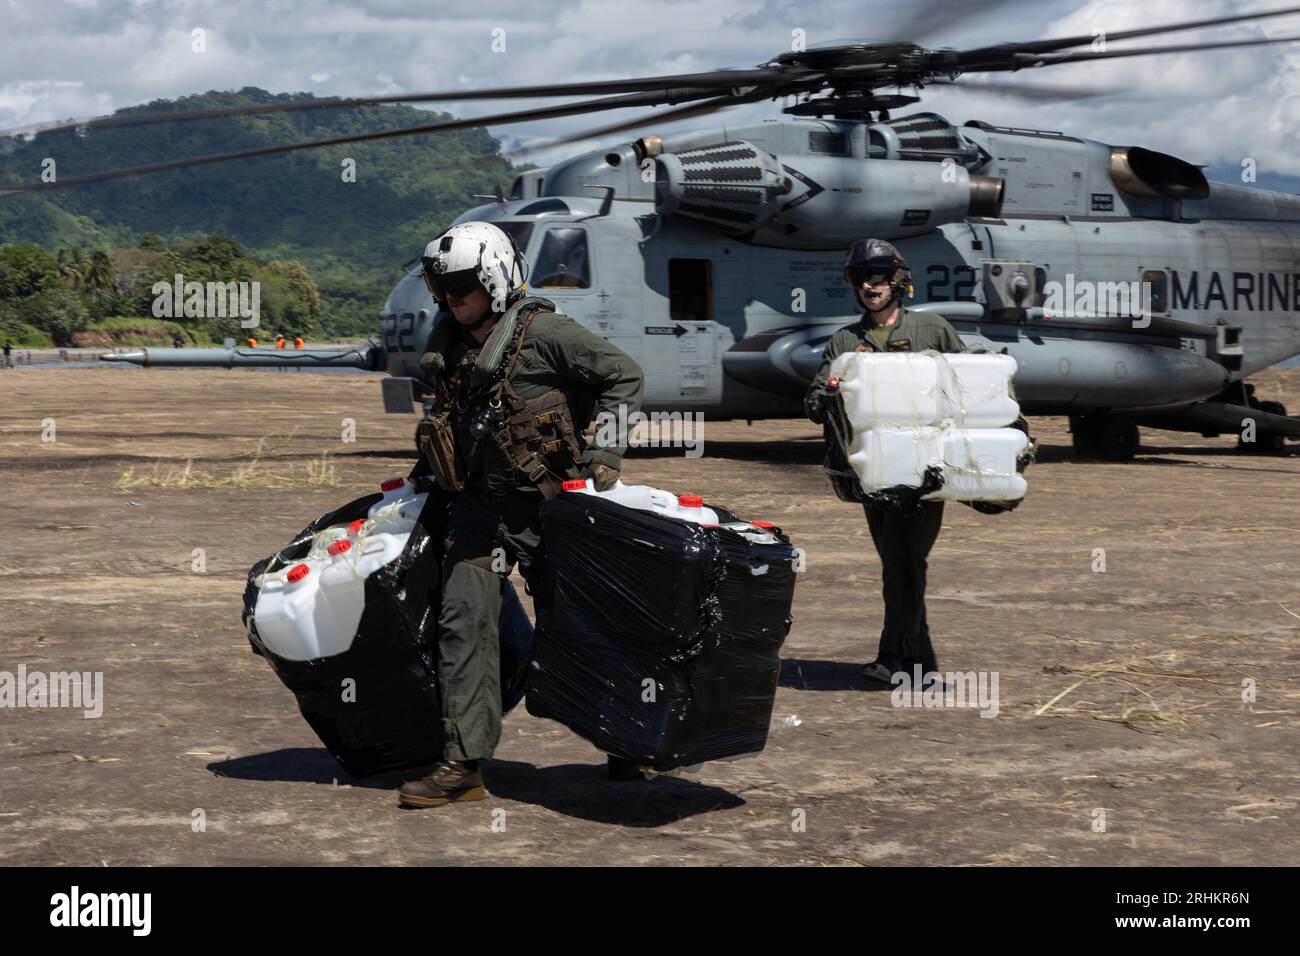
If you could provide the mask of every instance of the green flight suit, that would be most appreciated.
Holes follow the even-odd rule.
[[[468,428],[483,404],[471,402],[452,416],[457,455],[464,463],[465,487],[453,506],[446,538],[438,628],[438,679],[445,742],[444,759],[462,761],[490,758],[500,738],[502,710],[498,637],[501,580],[517,562],[532,596],[539,625],[546,615],[545,554],[538,511],[545,497],[537,482],[493,457],[486,441],[475,438]],[[578,437],[579,460],[548,457],[549,464],[565,478],[579,477],[586,465],[599,464],[620,470],[625,447],[587,447],[581,433],[598,413],[630,415],[640,409],[644,372],[630,356],[568,317],[553,311],[553,303],[535,298],[529,301],[540,306],[527,328],[506,381],[523,403],[541,399],[555,391],[562,393]],[[457,368],[467,370],[481,346],[446,315],[429,342],[446,356],[446,388]]]
[[[938,670],[938,663],[928,630],[924,599],[929,553],[941,528],[943,501],[920,500],[915,510],[866,502],[863,508],[881,564],[885,612],[876,661],[892,671],[905,669],[910,673],[913,665],[920,664],[924,673]],[[886,337],[886,349],[881,348],[869,317],[836,332],[826,344],[821,367],[805,399],[805,408],[810,419],[820,424],[824,419],[824,408],[819,389],[829,380],[831,362],[840,354],[851,351],[920,351],[959,352],[965,348],[960,338],[943,317],[929,313],[909,312],[904,309]]]

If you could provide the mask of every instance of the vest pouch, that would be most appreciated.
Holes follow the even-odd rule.
[[[447,490],[459,492],[464,489],[464,472],[457,458],[455,440],[449,412],[444,412],[422,420],[417,427],[417,441],[421,451],[441,486]]]

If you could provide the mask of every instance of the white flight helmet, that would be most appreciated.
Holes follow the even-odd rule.
[[[445,309],[447,294],[458,297],[468,294],[476,288],[485,289],[492,301],[492,311],[501,315],[522,291],[526,278],[526,263],[511,237],[495,225],[479,221],[463,223],[452,227],[428,244],[422,256],[422,274],[432,296]]]

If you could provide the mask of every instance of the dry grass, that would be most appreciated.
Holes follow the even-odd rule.
[[[1242,702],[1241,680],[1213,678],[1202,674],[1172,670],[1179,653],[1168,651],[1159,653],[1074,667],[1058,665],[1049,669],[1051,673],[1083,675],[1034,710],[1030,716],[1096,720],[1119,723],[1139,732],[1158,730],[1162,724],[1182,724],[1195,712],[1218,703]],[[1092,700],[1072,696],[1085,685]],[[1207,692],[1212,699],[1203,699]]]
[[[334,463],[327,452],[322,452],[319,457],[305,462],[301,467],[293,463],[281,470],[271,470],[262,461],[266,439],[260,439],[249,460],[237,465],[226,475],[195,469],[193,457],[186,458],[183,465],[155,464],[152,474],[137,475],[134,468],[128,469],[115,484],[116,489],[125,490],[146,487],[182,489],[233,488],[279,488],[306,485],[320,487],[334,487],[340,484]]]

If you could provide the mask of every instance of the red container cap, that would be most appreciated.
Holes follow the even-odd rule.
[[[708,528],[713,528],[720,527],[720,525],[716,523],[702,523],[698,526]]]
[[[833,375],[829,377],[827,384],[829,388],[834,389],[838,388],[840,380],[839,376]]]
[[[565,480],[562,484],[562,490],[567,491],[586,490],[586,479],[573,479],[571,480]]]
[[[689,508],[695,508],[702,507],[703,503],[702,497],[695,495],[678,495],[678,502],[679,506]]]
[[[358,534],[366,519],[356,519],[347,526],[347,530],[349,534],[354,535]]]
[[[405,479],[398,477],[394,477],[386,480],[382,482],[380,487],[383,492],[388,492],[401,487],[405,484]]]
[[[352,545],[351,541],[345,539],[334,542],[328,546],[327,551],[332,557],[351,549]]]
[[[777,526],[773,522],[761,520],[756,520],[751,522],[754,527],[763,528],[773,528]]]
[[[289,570],[286,576],[288,583],[295,583],[307,576],[310,570],[309,566],[304,563],[300,563]]]

